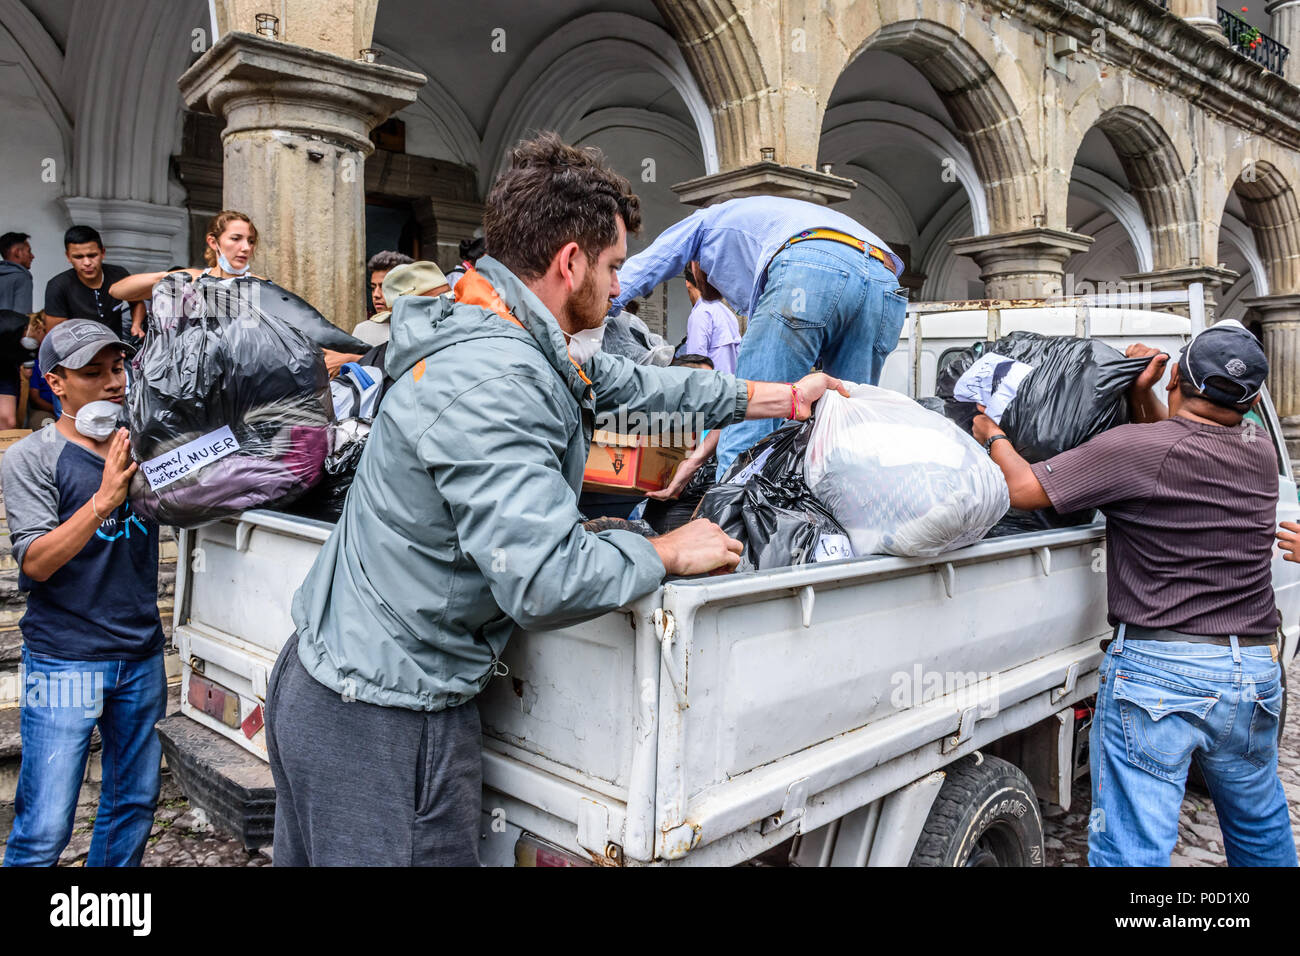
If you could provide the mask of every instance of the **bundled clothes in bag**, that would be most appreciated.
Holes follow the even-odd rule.
[[[382,398],[393,382],[385,376],[384,362],[389,343],[384,343],[370,350],[357,361],[344,364],[329,385],[336,423],[332,427],[331,451],[325,462],[321,480],[288,509],[291,513],[335,523],[340,517]]]
[[[1082,444],[1106,430],[1130,422],[1128,390],[1149,363],[1149,358],[1129,358],[1100,340],[1017,331],[992,342],[977,342],[939,372],[935,393],[945,401],[945,414],[968,433],[980,403],[1007,435],[1019,454],[1030,463],[1040,462]],[[1033,512],[1014,510],[992,531],[993,536],[1087,523],[1093,519],[1093,511],[1060,516],[1052,508]]]
[[[944,417],[895,392],[867,385],[849,385],[850,398],[828,391],[818,405],[816,423],[808,440],[805,469],[808,487],[847,531],[854,553],[931,556],[971,544],[983,537],[1007,510],[1010,496],[1002,472],[977,443]]]
[[[132,451],[141,466],[129,489],[133,508],[162,523],[191,528],[247,509],[280,506],[295,499],[319,480],[330,449],[332,414],[329,380],[320,349],[301,332],[256,306],[232,284],[213,282],[194,283],[183,273],[172,273],[154,286],[153,319],[142,348],[132,360],[132,384],[128,396]]]
[[[804,477],[804,457],[814,422],[789,422],[737,457],[721,481],[705,493],[694,516],[714,521],[730,536],[745,544],[737,571],[760,570],[850,557],[854,554],[844,529],[811,492]]]

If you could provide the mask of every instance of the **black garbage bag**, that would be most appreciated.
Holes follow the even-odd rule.
[[[803,458],[813,426],[812,420],[787,424],[739,455],[720,482],[704,494],[694,517],[709,519],[745,545],[738,571],[759,570],[851,556],[846,531],[809,490],[804,477]]]
[[[1033,367],[1004,411],[1000,424],[1020,455],[1033,464],[1080,445],[1104,431],[1130,421],[1127,391],[1150,362],[1148,358],[1126,358],[1122,353],[1099,340],[1016,331],[996,341],[976,343],[940,372],[936,382],[936,394],[945,401],[944,413],[968,432],[978,410],[973,403],[958,401],[952,396],[958,379],[982,356],[991,352]],[[1031,513],[1013,509],[986,535],[990,537],[1090,523],[1096,513],[1092,509],[1063,516],[1051,508]]]
[[[935,394],[945,400],[945,414],[968,432],[978,410],[973,403],[956,401],[952,395],[958,379],[984,354],[991,352],[1034,367],[1022,382],[999,423],[1020,454],[1032,464],[1078,446],[1106,430],[1130,422],[1127,391],[1149,362],[1146,358],[1129,358],[1100,340],[1017,331],[993,342],[977,342],[939,372]]]
[[[185,273],[172,273],[153,288],[153,315],[143,348],[132,359],[133,380],[128,399],[132,451],[141,464],[130,488],[131,505],[139,512],[167,524],[190,528],[251,508],[280,506],[298,497],[319,480],[330,446],[331,405],[328,376],[320,350],[296,329],[252,305],[250,299],[219,283],[193,283]]]
[[[332,430],[332,450],[325,461],[321,480],[285,510],[291,513],[333,523],[340,518],[382,399],[394,382],[383,372],[389,342],[371,349],[355,362],[344,366],[330,384],[330,388],[336,422]]]
[[[253,307],[278,319],[301,333],[321,348],[348,354],[363,354],[371,350],[371,345],[350,335],[331,323],[316,309],[302,298],[271,281],[250,276],[243,276],[230,281],[227,285],[236,294],[249,298]],[[199,281],[205,283],[219,283],[223,280],[204,275]]]
[[[348,492],[355,478],[358,465],[365,447],[365,440],[347,442],[339,452],[330,454],[325,460],[320,480],[286,509],[293,514],[328,522],[335,523],[341,516]]]

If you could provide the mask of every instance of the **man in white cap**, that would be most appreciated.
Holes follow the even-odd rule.
[[[450,293],[450,286],[442,271],[435,263],[428,261],[417,261],[391,268],[382,282],[382,295],[389,308],[358,324],[352,331],[352,335],[371,345],[380,345],[389,341],[391,310],[398,296],[411,295],[431,297]]]

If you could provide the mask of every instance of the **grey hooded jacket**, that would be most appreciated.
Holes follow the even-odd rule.
[[[7,309],[27,314],[32,312],[33,286],[33,278],[29,270],[19,264],[5,260],[0,260],[0,309]]]
[[[342,694],[378,705],[433,711],[467,702],[484,688],[515,627],[536,628],[590,619],[656,589],[666,572],[649,541],[626,531],[586,532],[576,503],[597,413],[697,412],[706,428],[742,421],[747,407],[745,382],[717,372],[642,366],[622,357],[599,353],[582,367],[594,389],[583,382],[569,356],[558,323],[539,299],[499,262],[487,256],[477,264],[523,327],[516,326],[487,309],[446,298],[400,297],[394,309],[386,369],[395,382],[383,400],[340,518],[292,603],[301,660],[314,679]]]

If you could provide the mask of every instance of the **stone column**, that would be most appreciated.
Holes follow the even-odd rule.
[[[1213,324],[1217,310],[1216,293],[1232,284],[1241,275],[1235,271],[1218,267],[1188,266],[1183,268],[1160,270],[1121,276],[1122,281],[1132,287],[1125,291],[1144,292],[1185,291],[1190,283],[1199,282],[1203,284],[1206,325]],[[1188,316],[1188,305],[1183,303],[1164,305],[1132,306]]]
[[[71,196],[59,199],[72,223],[91,226],[100,233],[107,251],[106,261],[126,268],[132,273],[164,270],[174,264],[189,264],[186,238],[188,217],[186,209],[135,200],[108,199]]]
[[[1265,7],[1272,20],[1268,34],[1289,49],[1289,55],[1284,65],[1284,78],[1296,86],[1300,86],[1300,0],[1274,0]]]
[[[412,101],[427,79],[418,73],[362,62],[245,33],[229,33],[223,37],[179,79],[186,105],[223,117],[223,205],[249,214],[260,232],[252,268],[300,295],[341,328],[350,329],[364,316],[364,158],[373,151],[369,130]]]
[[[349,60],[356,59],[361,49],[371,47],[378,0],[330,0],[326,3],[316,0],[216,0],[213,4],[218,37],[234,32],[256,32],[256,14],[268,13],[277,17],[277,38],[288,43],[331,53]]]
[[[1217,7],[1217,0],[1170,0],[1169,7],[1170,11],[1222,43],[1227,41],[1218,22]]]
[[[980,267],[988,298],[993,299],[1034,299],[1062,295],[1064,263],[1073,255],[1089,248],[1093,241],[1092,237],[1063,230],[1037,227],[1013,232],[961,238],[949,241],[955,253],[973,258]]]
[[[671,187],[684,203],[697,206],[708,206],[734,198],[758,195],[782,196],[828,205],[845,200],[857,185],[855,180],[805,167],[791,167],[767,159],[753,164],[690,180]]]
[[[1270,395],[1281,422],[1293,467],[1300,473],[1300,292],[1265,296],[1242,300],[1243,304],[1259,316],[1262,327],[1264,348],[1270,364],[1268,384]]]

